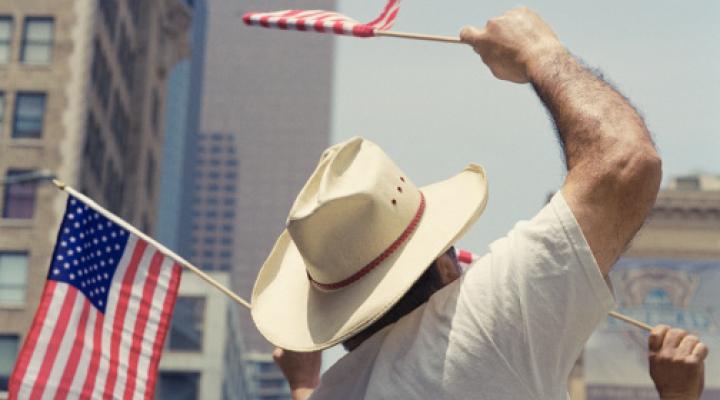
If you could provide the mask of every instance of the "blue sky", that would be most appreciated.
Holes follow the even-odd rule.
[[[481,254],[493,240],[505,234],[520,219],[532,217],[542,205],[547,194],[559,188],[565,172],[555,134],[545,112],[529,86],[496,81],[471,49],[464,45],[432,43],[383,38],[360,39],[341,37],[336,42],[332,137],[334,143],[359,134],[378,143],[416,183],[423,185],[451,176],[471,161],[484,165],[489,176],[490,198],[485,214],[459,245]],[[641,110],[663,156],[665,181],[674,176],[701,171],[720,174],[720,16],[720,2],[708,0],[689,3],[673,1],[562,1],[528,1],[523,3],[545,18],[569,49],[591,66],[597,67]],[[405,0],[394,30],[455,36],[464,24],[483,26],[488,19],[520,4],[513,1],[455,1]],[[360,21],[371,21],[384,6],[384,0],[340,0],[338,10]],[[342,353],[335,349],[326,354],[325,369]]]
[[[529,86],[496,81],[471,49],[464,45],[432,43],[384,38],[361,39],[342,37],[337,40],[332,137],[334,143],[359,134],[379,143],[420,186],[451,176],[471,161],[486,166],[490,184],[490,199],[484,216],[460,244],[481,253],[490,242],[507,232],[518,219],[530,217],[541,207],[547,193],[558,188],[565,174],[553,129],[545,112]],[[591,65],[599,68],[641,110],[664,158],[664,178],[699,171],[720,173],[720,48],[720,1],[696,1],[691,4],[672,1],[529,1],[524,4],[541,14],[571,51]],[[511,1],[453,1],[405,0],[394,30],[454,35],[466,24],[482,26],[486,20],[519,4]],[[370,21],[382,8],[385,0],[340,0],[339,11],[361,21]]]

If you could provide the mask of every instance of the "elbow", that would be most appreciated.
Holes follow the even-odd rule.
[[[622,188],[624,193],[632,193],[637,200],[647,204],[648,210],[654,203],[659,190],[662,177],[662,161],[654,146],[650,143],[627,145],[623,150],[616,165],[615,173],[616,183]]]

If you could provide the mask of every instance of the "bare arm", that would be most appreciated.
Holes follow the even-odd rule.
[[[563,145],[568,171],[562,191],[585,236],[603,274],[607,274],[622,252],[641,226],[655,201],[661,176],[660,161],[642,119],[626,99],[608,84],[583,66],[567,52],[548,25],[526,8],[518,8],[489,21],[484,29],[464,28],[460,38],[473,46],[496,77],[518,83],[531,83],[553,118]]]

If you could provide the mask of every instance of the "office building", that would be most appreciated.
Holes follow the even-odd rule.
[[[177,60],[184,57],[191,9],[180,0],[0,0],[0,177],[4,182],[0,187],[0,370],[0,392],[4,391],[18,350],[32,321],[45,280],[58,225],[63,212],[65,195],[37,176],[56,176],[85,193],[148,233],[154,230],[158,192],[158,167],[162,156],[163,112],[168,74]],[[7,178],[32,175],[37,178],[14,183],[5,182]]]

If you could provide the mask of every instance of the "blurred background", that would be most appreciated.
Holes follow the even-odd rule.
[[[530,87],[496,81],[467,46],[383,38],[362,39],[244,27],[240,18],[246,12],[293,8],[338,10],[360,21],[371,21],[384,6],[383,0],[333,0],[0,0],[0,329],[0,394],[4,391],[17,354],[37,307],[66,197],[48,181],[58,177],[153,236],[249,300],[256,273],[283,227],[288,209],[325,147],[359,134],[379,143],[415,183],[422,186],[452,176],[472,161],[486,166],[491,195],[485,214],[459,245],[480,255],[519,220],[532,217],[564,180],[564,167],[551,122]],[[720,64],[720,2],[626,1],[581,2],[565,0],[525,2],[545,19],[574,54],[596,67],[639,108],[652,132],[664,161],[664,186],[651,217],[612,275],[620,310],[649,323],[669,323],[698,333],[712,348],[720,348]],[[270,357],[271,346],[255,331],[248,313],[190,274],[184,274],[160,369],[158,399],[289,399],[288,387]],[[644,334],[609,320],[593,336],[568,381],[572,399],[655,399],[646,370]],[[479,25],[518,4],[511,1],[451,1],[405,0],[395,27],[401,31],[454,35],[466,24]],[[705,399],[720,399],[720,357],[714,351],[707,362]],[[325,370],[343,353],[338,348],[325,352]]]

